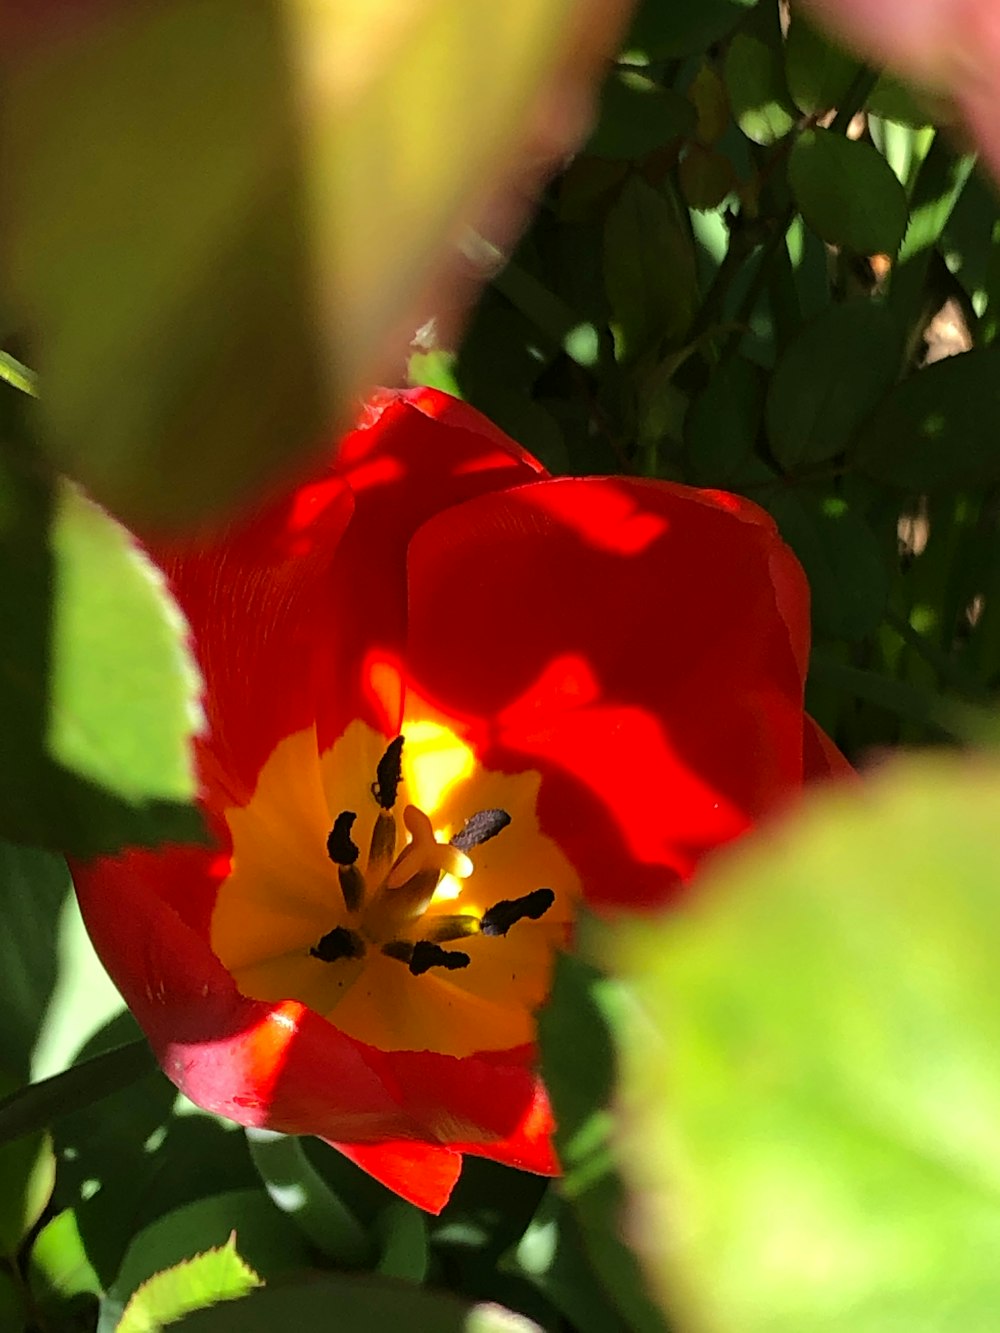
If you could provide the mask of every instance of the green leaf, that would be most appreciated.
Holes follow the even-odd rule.
[[[185,1317],[177,1326],[177,1333],[229,1333],[236,1327],[243,1333],[273,1333],[277,1329],[321,1329],[329,1327],[332,1312],[340,1329],[371,1333],[397,1333],[401,1327],[419,1329],[421,1333],[543,1333],[537,1324],[498,1305],[487,1303],[471,1304],[449,1293],[423,1291],[408,1284],[369,1278],[324,1275],[299,1284],[286,1283],[256,1291],[236,1306],[206,1311]]]
[[[694,485],[715,486],[736,485],[745,468],[751,464],[763,413],[764,393],[763,375],[757,366],[739,356],[734,356],[716,369],[706,388],[692,404],[685,420],[685,439],[688,456],[689,479]]]
[[[792,16],[786,36],[785,51],[785,70],[789,91],[799,109],[807,115],[815,115],[839,108],[861,69],[860,62],[829,40],[796,11]]]
[[[0,378],[20,391],[34,397],[37,393],[37,377],[33,371],[6,352],[0,351]]]
[[[829,307],[816,319],[800,328],[782,355],[770,383],[767,398],[767,428],[773,455],[786,470],[821,462],[847,449],[857,428],[868,417],[895,380],[902,352],[901,341],[892,317],[880,302],[858,299]]]
[[[243,0],[174,0],[165,7],[111,1],[112,20],[86,9],[60,40],[38,41],[5,63],[3,110],[5,225],[0,265],[23,326],[31,327],[44,394],[39,403],[46,447],[60,468],[84,482],[91,494],[143,531],[198,522],[295,470],[353,410],[353,400],[404,350],[398,333],[419,323],[429,281],[447,259],[460,222],[470,222],[524,135],[541,89],[552,76],[575,11],[569,0],[510,0],[502,8],[441,0],[415,7],[399,3],[310,5],[274,0],[248,7]]]
[[[422,1211],[401,1200],[396,1200],[385,1208],[376,1221],[381,1250],[375,1269],[380,1275],[419,1284],[426,1280],[429,1264],[428,1230],[426,1216]]]
[[[0,768],[0,833],[14,840],[88,856],[130,845],[203,837],[202,819],[190,804],[195,792],[191,737],[198,722],[198,674],[184,640],[183,624],[159,573],[120,526],[67,482],[52,491],[34,460],[12,449],[0,457],[0,616],[6,628],[0,648],[0,728],[5,740],[4,763]]]
[[[732,161],[722,153],[693,142],[689,145],[678,167],[678,180],[683,197],[690,208],[705,211],[717,208],[738,184]]]
[[[1000,854],[1000,769],[993,760],[936,755],[901,763],[860,785],[830,789],[792,820],[737,847],[707,869],[685,908],[626,932],[615,955],[636,996],[617,1021],[624,1062],[621,1150],[631,1184],[642,1203],[629,1221],[665,1303],[682,1325],[729,1333],[880,1333],[901,1328],[936,1333],[993,1328],[1000,1296],[1000,1062],[1000,1008],[995,981],[1000,928],[996,867]]]
[[[372,1256],[373,1246],[371,1239],[351,1211],[305,1156],[300,1138],[262,1129],[248,1128],[246,1134],[252,1159],[273,1204],[290,1218],[309,1240],[340,1266],[360,1267]]]
[[[0,1146],[0,1255],[10,1260],[14,1259],[25,1237],[38,1221],[51,1196],[55,1181],[56,1164],[50,1137],[45,1132],[36,1132]],[[0,1079],[0,1089],[8,1091],[17,1081],[5,1074]]]
[[[996,441],[996,423],[1000,409],[1000,347],[989,347],[946,358],[907,377],[886,397],[862,430],[856,444],[856,462],[864,472],[883,483],[913,491],[980,486],[1000,479],[1000,454]]]
[[[35,1239],[30,1251],[28,1274],[32,1296],[42,1309],[56,1311],[80,1296],[100,1296],[102,1284],[87,1255],[74,1210],[68,1208],[61,1211],[42,1228]]]
[[[808,129],[796,138],[789,160],[789,181],[797,205],[808,225],[823,239],[865,256],[880,253],[894,255],[902,242],[907,224],[907,203],[904,189],[884,158],[872,145],[860,140],[850,140],[828,129]]]
[[[775,31],[773,42],[761,32],[740,31],[731,41],[725,57],[724,77],[734,117],[745,135],[755,143],[769,145],[782,138],[795,124],[797,113],[788,93],[781,56],[780,35]]]
[[[203,1198],[170,1212],[144,1227],[130,1242],[118,1273],[103,1302],[98,1333],[110,1333],[133,1294],[153,1276],[182,1262],[196,1252],[226,1245],[233,1233],[239,1254],[264,1280],[307,1267],[312,1255],[294,1227],[259,1190],[238,1190]]]
[[[200,681],[196,665],[183,641],[184,626],[158,571],[136,548],[125,531],[73,487],[65,487],[57,500],[51,538],[56,585],[50,694],[49,752],[59,763],[88,782],[115,792],[132,805],[151,800],[183,802],[194,798],[195,782],[189,737],[201,718],[197,698]]]
[[[22,1088],[0,1101],[0,1144],[7,1143],[45,1127],[61,1117],[79,1111],[130,1085],[156,1068],[156,1061],[147,1043],[143,1040],[108,1051],[74,1066],[64,1072]]]
[[[693,247],[686,219],[673,196],[654,188],[638,175],[629,178],[607,216],[604,237],[604,271],[607,294],[612,307],[618,360],[631,361],[661,344],[678,345],[691,322],[699,296]]]
[[[602,91],[600,115],[592,136],[582,151],[592,155],[616,159],[636,159],[667,145],[673,140],[691,135],[696,126],[696,114],[693,106],[685,97],[671,89],[664,89],[639,73],[618,71],[608,79]]]
[[[889,575],[883,555],[865,519],[840,495],[806,488],[782,489],[767,495],[763,501],[778,523],[782,534],[801,561],[810,585],[812,626],[816,637],[856,641],[874,633],[883,619],[889,588]]]
[[[135,1291],[124,1311],[115,1333],[154,1333],[188,1313],[242,1297],[261,1285],[261,1280],[237,1253],[234,1235],[225,1245],[199,1254],[151,1277]]]
[[[622,1317],[598,1281],[585,1250],[577,1221],[570,1205],[553,1187],[547,1191],[537,1211],[520,1240],[501,1257],[499,1266],[502,1271],[516,1274],[534,1285],[580,1333],[625,1333],[626,1327]]]
[[[646,0],[638,8],[626,44],[628,49],[641,51],[652,60],[687,56],[701,52],[723,37],[741,20],[752,0],[670,0],[669,4],[660,0]]]
[[[57,941],[61,909],[72,889],[64,860],[48,853],[0,841],[0,913],[5,927],[0,934],[0,1004],[5,1018],[0,1030],[0,1067],[28,1078],[33,1049],[47,1015],[58,976]]]
[[[663,1322],[646,1294],[643,1278],[621,1232],[624,1193],[615,1169],[611,1141],[613,1121],[611,1107],[615,1083],[615,1059],[608,1021],[619,1000],[611,983],[579,959],[562,953],[558,958],[549,1001],[538,1016],[544,1080],[552,1101],[557,1125],[555,1142],[564,1173],[559,1189],[573,1207],[590,1262],[605,1291],[634,1333],[663,1333]]]

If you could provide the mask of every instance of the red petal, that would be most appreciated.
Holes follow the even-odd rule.
[[[72,868],[82,913],[96,950],[151,1043],[166,1073],[196,1104],[243,1124],[349,1140],[382,1137],[427,1136],[423,1126],[385,1082],[369,1051],[296,1002],[266,1003],[244,998],[206,943],[151,887],[157,877],[186,876],[211,901],[217,875],[211,852],[164,848],[161,853],[137,853]]]
[[[439,1214],[447,1202],[461,1172],[462,1158],[460,1153],[450,1148],[406,1141],[389,1141],[370,1144],[327,1141],[362,1169],[407,1201],[429,1212]]]
[[[539,813],[544,827],[571,855],[592,901],[638,905],[659,901],[692,872],[703,854],[736,834],[802,784],[803,661],[808,632],[808,592],[804,577],[770,520],[749,503],[665,483],[596,479],[546,481],[470,501],[430,519],[411,542],[408,671],[419,692],[471,731],[487,766],[515,771],[529,765],[544,774]]]
[[[336,468],[355,494],[355,511],[338,553],[332,580],[328,616],[337,629],[337,659],[329,674],[328,706],[321,716],[321,744],[323,749],[339,735],[349,720],[360,715],[389,734],[397,728],[399,717],[385,716],[367,688],[366,658],[396,655],[401,650],[406,626],[406,551],[412,536],[425,521],[451,505],[546,474],[539,464],[473,408],[435,390],[421,389],[406,393],[385,391],[370,402],[363,423],[341,441],[336,454]]]
[[[354,1041],[296,1001],[265,1003],[244,998],[206,943],[208,918],[220,878],[228,872],[228,858],[202,848],[165,848],[155,852],[137,851],[73,868],[80,905],[94,945],[150,1041],[166,1073],[196,1104],[241,1123],[347,1142],[359,1163],[383,1180],[396,1160],[407,1173],[406,1198],[422,1191],[440,1207],[458,1171],[461,1149],[531,1170],[552,1171],[551,1114],[531,1067],[530,1048],[458,1059],[428,1052],[382,1052]],[[399,1139],[408,1143],[384,1157],[389,1166],[377,1170],[378,1154],[370,1142],[361,1161],[361,1142]],[[421,1162],[429,1172],[426,1186],[417,1182]]]
[[[353,501],[344,483],[329,474],[283,498],[207,543],[186,551],[155,549],[151,552],[165,570],[190,626],[204,681],[208,733],[202,744],[202,773],[209,799],[217,806],[246,803],[262,766],[280,739],[314,722],[320,693],[327,688],[324,673],[329,637],[334,631],[327,609],[330,572],[340,537],[350,517]]]

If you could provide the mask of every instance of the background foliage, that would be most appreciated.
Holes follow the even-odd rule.
[[[101,319],[100,365],[81,359],[73,397],[35,411],[32,338],[13,294],[0,293],[0,737],[0,887],[5,927],[0,943],[0,1140],[0,1328],[42,1330],[257,1329],[284,1323],[379,1330],[405,1318],[425,1329],[684,1330],[986,1329],[996,1327],[1000,1165],[995,968],[998,771],[991,758],[937,757],[876,777],[871,798],[836,794],[801,821],[710,869],[696,906],[641,933],[584,930],[582,959],[564,958],[540,1034],[567,1175],[556,1185],[473,1160],[441,1218],[423,1217],[321,1145],[247,1133],[180,1102],[145,1050],[82,935],[61,855],[199,835],[185,745],[194,710],[194,681],[156,576],[100,511],[40,462],[46,455],[144,511],[143,469],[191,468],[192,457],[102,454],[96,472],[78,459],[66,422],[116,419],[120,391],[139,375],[126,322]],[[774,0],[646,0],[604,87],[599,121],[589,142],[547,189],[535,222],[506,266],[480,237],[475,254],[496,270],[461,347],[442,345],[431,321],[412,345],[410,378],[461,393],[559,473],[633,473],[740,491],[769,510],[810,576],[815,644],[807,700],[814,715],[855,761],[915,743],[945,750],[988,731],[988,705],[1000,680],[1000,351],[1000,215],[993,190],[953,142],[937,108],[847,56]],[[303,371],[298,324],[285,362],[229,386],[264,416],[283,377]],[[123,432],[177,390],[164,364],[119,421]],[[219,494],[246,462],[241,437],[212,434]],[[196,154],[173,187],[196,197],[206,163]],[[141,691],[113,692],[123,651]],[[188,333],[181,307],[165,314],[172,338]],[[253,267],[246,253],[229,276],[237,287]],[[59,301],[59,270],[47,275],[46,301]],[[300,425],[318,408],[313,391],[301,398]]]

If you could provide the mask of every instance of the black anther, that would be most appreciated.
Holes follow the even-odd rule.
[[[455,950],[445,950],[435,943],[425,940],[415,943],[409,963],[409,969],[412,975],[417,976],[421,975],[433,967],[441,967],[447,970],[457,970],[469,966],[471,960],[468,954]]]
[[[356,816],[355,812],[343,811],[337,816],[326,843],[327,851],[332,861],[341,866],[353,865],[358,859],[359,849],[350,836]]]
[[[514,900],[501,900],[486,912],[481,919],[481,933],[487,936],[505,936],[513,925],[523,919],[538,920],[551,907],[555,899],[555,893],[549,888],[541,888]]]
[[[375,783],[371,786],[372,793],[379,805],[386,811],[391,810],[396,801],[398,788],[401,778],[402,751],[405,737],[398,735],[388,746],[377,766]]]
[[[310,949],[310,955],[328,964],[345,959],[358,959],[364,957],[365,947],[361,938],[354,932],[342,926],[337,926],[322,937],[316,946]]]
[[[504,810],[498,808],[479,811],[471,816],[460,831],[450,841],[452,846],[463,852],[467,852],[472,848],[478,846],[495,837],[511,823],[511,816]]]

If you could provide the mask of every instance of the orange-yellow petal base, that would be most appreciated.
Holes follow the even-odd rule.
[[[415,718],[403,722],[402,779],[392,811],[397,871],[383,877],[376,904],[370,882],[363,907],[350,913],[326,841],[337,816],[346,810],[357,814],[351,832],[363,868],[380,808],[372,785],[388,739],[359,719],[321,756],[312,730],[301,731],[280,742],[263,769],[250,803],[226,811],[233,844],[231,871],[219,890],[212,922],[212,947],[246,996],[268,1000],[299,999],[351,1037],[385,1051],[430,1051],[457,1056],[518,1047],[534,1040],[534,1014],[548,992],[554,949],[565,942],[579,891],[578,878],[558,846],[540,831],[535,807],[541,778],[533,770],[513,775],[485,770],[470,747],[438,720]],[[444,918],[470,915],[470,933],[454,945],[469,957],[468,965],[454,971],[435,967],[415,976],[404,962],[381,952],[383,943],[427,939]],[[555,893],[553,904],[538,920],[518,920],[504,937],[479,934],[478,921],[499,902],[518,899],[544,886]],[[446,844],[475,813],[496,808],[507,812],[511,823],[496,836],[460,856]],[[309,953],[323,936],[341,925],[364,944],[364,956],[325,961]],[[415,868],[429,864],[443,873],[428,903],[404,902],[402,884]]]

